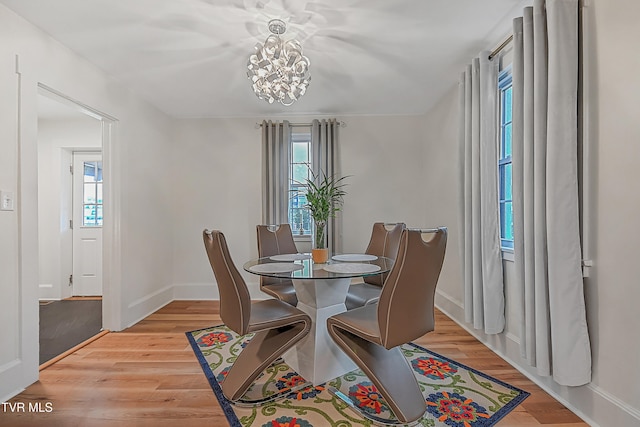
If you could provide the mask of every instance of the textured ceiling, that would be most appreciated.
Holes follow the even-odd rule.
[[[455,83],[465,64],[482,49],[492,48],[508,34],[511,18],[520,14],[525,1],[517,0],[133,0],[0,0],[5,5],[120,81],[161,110],[174,117],[231,117],[318,114],[347,115],[399,115],[424,114]],[[304,53],[310,60],[312,80],[306,95],[292,106],[270,105],[254,96],[246,75],[246,61],[256,42],[263,42],[269,33],[267,22],[278,17],[289,24],[283,39],[296,38],[302,42]]]

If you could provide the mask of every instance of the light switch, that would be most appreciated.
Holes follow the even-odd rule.
[[[2,190],[4,191],[0,191],[0,210],[5,211],[13,211],[14,209],[14,193],[10,191],[6,191]]]

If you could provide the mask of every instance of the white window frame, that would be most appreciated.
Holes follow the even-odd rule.
[[[499,202],[500,230],[500,240],[503,259],[513,261],[513,251],[514,244],[513,240],[504,239],[502,234],[505,227],[503,213],[503,206],[511,202],[511,217],[513,220],[513,202],[512,198],[506,198],[504,192],[504,179],[503,175],[507,165],[512,165],[512,154],[504,155],[505,131],[506,127],[512,124],[512,113],[511,120],[506,120],[506,116],[504,110],[504,95],[505,91],[512,87],[512,83],[511,66],[509,65],[500,72],[498,80],[499,99],[500,101],[499,105],[498,126],[499,130],[498,135],[499,160],[498,158]],[[511,189],[513,188],[511,181]]]
[[[299,227],[293,212],[301,208],[297,206],[292,206],[295,204],[296,190],[303,187],[295,184],[293,171],[294,167],[304,163],[294,162],[294,144],[307,143],[308,158],[306,164],[308,168],[308,177],[311,177],[313,161],[312,155],[311,128],[311,124],[308,125],[292,125],[291,137],[289,142],[291,154],[288,167],[290,180],[289,186],[287,189],[289,199],[287,213],[288,217],[288,221],[291,226],[294,238],[294,241],[311,241],[311,221],[307,210],[305,215],[308,220],[303,220],[304,224],[308,224],[309,227],[304,229],[302,234],[299,233]]]

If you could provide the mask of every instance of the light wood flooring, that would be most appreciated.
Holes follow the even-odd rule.
[[[176,301],[159,310],[132,327],[118,333],[108,333],[40,372],[40,380],[9,401],[17,408],[17,404],[23,403],[27,412],[11,412],[6,404],[4,411],[0,406],[0,426],[134,426],[138,427],[149,426],[227,426],[227,422],[183,332],[220,324],[218,303],[211,301]],[[437,312],[435,331],[424,336],[416,343],[530,392],[530,396],[497,425],[503,426],[542,426],[571,427],[588,426],[584,422],[441,313]],[[28,412],[29,404],[42,409],[39,413]]]

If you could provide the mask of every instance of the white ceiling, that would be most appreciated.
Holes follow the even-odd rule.
[[[5,5],[120,81],[161,110],[174,117],[243,117],[315,114],[348,115],[401,115],[424,114],[455,84],[465,64],[481,50],[494,48],[509,32],[512,18],[520,14],[527,1],[519,0],[65,0],[0,0]],[[256,43],[263,42],[269,33],[267,22],[278,17],[289,24],[283,39],[296,38],[302,42],[304,53],[310,60],[312,80],[306,95],[292,106],[270,105],[254,95],[246,75],[246,62]]]

